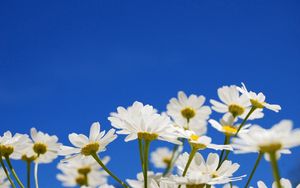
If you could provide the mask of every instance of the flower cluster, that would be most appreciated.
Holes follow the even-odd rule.
[[[39,188],[38,175],[38,165],[50,163],[61,155],[61,159],[57,166],[59,172],[56,177],[66,187],[97,188],[113,188],[114,186],[108,184],[108,177],[114,178],[116,184],[125,188],[211,188],[220,186],[224,188],[236,188],[235,181],[244,181],[245,188],[250,187],[252,178],[263,156],[271,165],[271,170],[274,176],[273,188],[291,188],[292,186],[288,179],[281,178],[278,164],[281,154],[291,154],[291,148],[300,146],[300,129],[293,129],[293,123],[289,120],[283,120],[268,129],[257,125],[253,125],[250,121],[264,117],[264,110],[266,109],[276,112],[281,110],[281,106],[267,103],[265,95],[261,92],[257,93],[248,90],[243,83],[241,87],[233,85],[220,87],[217,92],[219,100],[210,99],[211,108],[203,95],[188,95],[181,91],[178,94],[177,98],[171,98],[166,107],[166,112],[160,112],[150,105],[146,105],[137,101],[128,107],[119,107],[107,117],[113,128],[107,131],[101,130],[101,125],[97,122],[92,124],[88,135],[73,133],[69,134],[70,146],[58,142],[58,138],[54,135],[50,135],[32,128],[29,135],[16,133],[12,134],[9,130],[0,137],[0,188],[14,187],[31,188],[31,165],[34,165],[34,187]],[[135,179],[122,180],[107,167],[111,157],[99,155],[105,153],[110,143],[117,139],[117,135],[126,135],[125,142],[136,141],[139,145],[137,154],[140,158],[141,170]],[[241,164],[232,161],[231,154],[245,154],[247,153],[257,153],[257,158],[252,169],[249,169],[249,174],[240,174],[238,170]],[[10,159],[24,161],[27,166],[27,179],[26,184],[20,179]],[[207,129],[211,127],[224,136],[224,143],[219,144],[207,134]],[[171,143],[174,148],[162,147],[157,148],[151,153],[151,145],[152,141],[162,141]],[[149,160],[156,168],[164,170],[157,173],[149,170]],[[221,119],[217,120],[210,118],[213,111],[221,114]],[[263,181],[258,181],[256,187],[261,188],[267,187]],[[204,150],[213,151],[205,157],[200,153]],[[190,146],[189,150],[185,148],[186,144]]]

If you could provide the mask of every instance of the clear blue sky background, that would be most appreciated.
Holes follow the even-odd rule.
[[[280,113],[266,112],[265,118],[256,122],[265,127],[269,127],[283,118],[293,119],[297,128],[300,123],[299,93],[300,89],[299,63],[300,57],[300,2],[296,0],[286,1],[251,0],[247,1],[233,0],[216,1],[200,0],[181,1],[177,0],[131,1],[81,1],[75,0],[53,1],[12,1],[0,1],[0,132],[9,131],[27,133],[32,126],[49,133],[58,135],[62,143],[69,144],[67,137],[70,132],[88,133],[90,124],[94,121],[100,121],[104,129],[108,130],[111,126],[106,117],[120,105],[127,106],[136,100],[151,104],[163,111],[169,99],[177,95],[177,90],[183,90],[188,93],[204,94],[208,99],[217,98],[216,89],[222,85],[237,84],[243,81],[253,90],[264,91],[270,101],[281,105],[283,109]],[[122,178],[134,178],[136,173],[140,170],[136,142],[124,143],[121,135],[102,155],[110,155],[113,159],[108,166]],[[41,188],[61,187],[60,183],[55,179],[56,163],[49,165],[40,165]],[[292,156],[283,156],[280,161],[282,176],[288,177],[299,163],[300,148],[295,148]],[[255,155],[239,155],[232,158],[243,165],[236,175],[248,173],[255,160]],[[264,178],[269,184],[272,180],[269,164],[263,161],[253,182]],[[221,143],[223,139],[221,134],[209,127],[209,134],[214,138],[216,143]],[[21,175],[22,164],[15,162]],[[212,117],[220,117],[215,112]]]

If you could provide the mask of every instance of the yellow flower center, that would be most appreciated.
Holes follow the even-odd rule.
[[[268,153],[275,152],[281,149],[282,148],[282,144],[278,143],[274,143],[267,145],[263,145],[259,146],[261,152],[266,152]]]
[[[244,107],[241,106],[236,104],[232,104],[230,105],[229,105],[228,109],[231,114],[235,117],[239,116],[243,114],[245,110]]]
[[[194,185],[186,185],[186,188],[205,188],[206,184],[196,184]]]
[[[95,142],[94,143],[90,143],[84,146],[81,150],[81,154],[87,156],[88,156],[92,154],[94,154],[98,152],[100,145],[99,147],[99,143]]]
[[[35,143],[33,147],[34,152],[38,154],[38,155],[45,154],[47,151],[47,145],[46,145],[43,143]]]
[[[9,145],[0,145],[0,151],[1,155],[7,157],[11,155],[14,151],[14,147]]]
[[[165,157],[164,159],[163,157],[163,162],[167,165],[169,165],[171,162],[171,158]]]
[[[215,172],[211,174],[212,179],[213,178],[217,178],[218,176],[219,175]]]
[[[264,108],[264,104],[258,101],[259,100],[250,99],[251,104],[255,107],[258,108]]]
[[[139,132],[138,134],[138,138],[141,139],[143,139],[147,141],[151,141],[157,139],[158,137],[158,135],[154,133],[143,132]]]
[[[88,186],[88,182],[86,181],[88,181],[86,176],[80,175],[74,180],[76,181],[77,185],[82,186]]]
[[[186,118],[188,120],[189,120],[195,116],[196,114],[195,110],[192,108],[188,107],[182,110],[181,111],[182,116]]]
[[[84,167],[80,168],[77,170],[79,174],[86,175],[91,172],[91,168],[87,166],[88,167]]]
[[[237,128],[231,125],[226,125],[222,127],[222,128],[226,135],[235,135],[237,131]]]
[[[198,140],[200,136],[193,134],[190,136],[190,140],[195,141],[197,141]]]
[[[29,162],[35,161],[34,160],[38,157],[34,155],[29,157],[26,155],[22,155],[21,158],[21,160]]]

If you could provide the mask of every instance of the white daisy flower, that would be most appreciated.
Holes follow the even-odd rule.
[[[205,136],[200,136],[195,133],[195,132],[187,130],[177,130],[180,131],[180,137],[185,138],[189,141],[190,145],[199,150],[202,150],[207,148],[217,150],[233,150],[232,146],[230,145],[219,145],[211,143],[212,141],[211,137]]]
[[[282,178],[280,179],[280,183],[282,187],[283,188],[292,188],[292,184],[291,183],[288,179]],[[268,186],[266,186],[266,184],[262,181],[258,181],[257,183],[257,187],[260,188],[268,188]],[[277,188],[276,183],[277,182],[273,182],[272,187],[273,188]],[[300,188],[300,184],[299,183],[296,187],[296,188]],[[252,186],[251,188],[253,188]]]
[[[233,116],[229,114],[230,115],[224,115],[222,119],[218,123],[216,120],[210,119],[209,122],[212,126],[214,128],[220,132],[224,133],[227,136],[232,136],[236,135],[239,125],[234,125],[234,120]],[[240,129],[239,134],[243,133],[247,133],[248,132],[248,128],[252,125],[250,124],[246,124]]]
[[[259,92],[257,95],[256,93],[251,91],[249,92],[246,87],[244,83],[242,83],[242,87],[237,87],[238,90],[243,94],[247,96],[251,103],[251,104],[257,108],[266,108],[276,112],[280,112],[278,111],[282,109],[281,108],[280,105],[274,104],[270,104],[266,102],[265,101],[266,97],[265,96],[262,92]]]
[[[61,181],[64,186],[72,187],[79,186],[84,186],[92,188],[95,188],[101,185],[107,184],[106,183],[108,174],[104,171],[101,168],[98,164],[93,158],[89,157],[88,157],[84,159],[79,159],[79,158],[72,160],[71,160],[66,163],[59,163],[57,167],[59,169],[63,172],[62,173],[57,175],[57,179]],[[109,160],[109,157],[104,157],[102,160],[104,164],[107,164]]]
[[[10,188],[10,183],[7,179],[6,175],[3,169],[1,167],[0,170],[0,187],[3,188]]]
[[[33,142],[33,146],[32,147],[34,152],[37,154],[38,158],[36,159],[38,162],[39,163],[49,163],[56,159],[60,151],[60,147],[63,145],[60,143],[58,143],[58,139],[57,136],[53,135],[52,136],[46,133],[40,132],[42,131],[38,131],[34,128],[31,128],[31,137]]]
[[[147,174],[148,180],[148,187],[151,188],[160,188],[159,183],[162,176],[162,174],[160,173],[155,174],[154,172],[150,171],[149,170]],[[142,172],[137,174],[137,180],[130,179],[126,179],[126,180],[130,187],[135,188],[144,188],[144,177]]]
[[[296,146],[300,146],[300,129],[292,130],[292,121],[288,120],[283,120],[276,124],[270,129],[265,129],[259,126],[252,126],[247,134],[239,134],[237,138],[233,138],[232,142],[233,147],[236,149],[236,153],[260,152],[267,153],[273,152],[280,153],[290,153],[289,149]]]
[[[173,153],[169,148],[165,147],[159,147],[161,148],[157,148],[154,152],[151,153],[151,161],[157,169],[158,168],[167,168],[168,165],[170,165],[172,159],[172,155]]]
[[[229,86],[224,86],[218,89],[218,95],[221,101],[221,102],[211,99],[210,102],[213,106],[212,107],[213,110],[220,113],[230,114],[234,117],[238,117],[244,119],[247,115],[249,112],[251,108],[251,104],[247,96],[245,95],[240,95],[239,90],[238,92],[237,86],[233,85]],[[256,109],[249,117],[250,120],[261,118],[263,117],[262,109]]]
[[[132,106],[131,106],[126,109],[122,107],[117,107],[117,113],[111,113],[111,116],[108,118],[114,128],[121,129],[116,133],[120,134],[124,134],[129,135],[125,138],[125,142],[133,140],[138,138],[148,140],[156,140],[154,139],[162,140],[178,144],[182,143],[177,140],[178,135],[175,129],[172,125],[172,123],[169,117],[156,113],[156,110],[152,106],[148,105],[144,105],[139,102],[134,102]]]
[[[116,188],[112,185],[106,184],[102,185],[98,188]]]
[[[175,125],[185,129],[193,130],[194,131],[199,135],[205,134],[207,130],[207,121],[211,113],[211,109],[207,106],[203,105],[205,101],[205,97],[201,95],[202,96],[197,96],[193,94],[188,97],[187,97],[185,93],[179,90],[178,94],[178,98],[172,98],[167,106],[167,114],[171,116],[175,123]]]
[[[10,131],[8,131],[4,133],[2,137],[0,135],[0,154],[4,157],[8,157],[14,159],[20,159],[21,157],[21,152],[25,146],[26,148],[30,143],[31,142],[28,136],[29,135],[16,133],[14,136]]]
[[[185,177],[179,176],[172,176],[163,180],[167,182],[174,182],[180,185],[196,186],[197,185],[213,185],[229,183],[229,182],[241,180],[245,176],[233,177],[233,173],[237,171],[239,167],[239,164],[230,162],[232,161],[225,160],[222,165],[218,169],[219,157],[217,154],[210,153],[208,156],[206,162],[200,153],[196,153],[186,173]],[[176,166],[178,170],[179,175],[182,174],[189,158],[189,153],[183,153],[178,159]]]
[[[99,122],[96,122],[91,125],[90,130],[89,137],[86,136],[82,134],[77,134],[75,133],[69,134],[69,141],[76,147],[62,146],[61,149],[61,154],[64,155],[70,155],[72,156],[68,156],[65,160],[76,158],[84,158],[93,154],[97,154],[106,150],[106,146],[116,139],[118,137],[117,136],[114,129],[110,129],[106,135],[104,131],[100,132],[100,126]]]

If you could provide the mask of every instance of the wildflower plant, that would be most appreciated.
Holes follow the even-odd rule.
[[[108,178],[112,177],[119,186],[126,188],[211,188],[215,187],[236,188],[235,181],[243,181],[245,188],[252,186],[261,188],[269,187],[262,181],[255,183],[251,181],[263,156],[270,164],[274,179],[273,188],[291,188],[292,186],[289,180],[281,177],[278,164],[281,154],[292,154],[291,149],[300,145],[300,129],[293,129],[293,124],[291,120],[283,120],[268,129],[264,126],[254,125],[251,121],[264,117],[264,110],[268,109],[275,112],[280,112],[280,105],[267,103],[265,95],[261,92],[248,91],[243,83],[241,87],[233,85],[229,86],[223,86],[217,90],[219,100],[209,99],[211,106],[206,103],[206,98],[201,95],[188,95],[181,90],[176,97],[172,98],[166,106],[166,112],[161,113],[152,106],[135,101],[130,107],[119,107],[107,117],[113,127],[109,131],[101,130],[101,124],[96,122],[91,125],[88,135],[77,133],[69,133],[70,144],[60,143],[58,137],[32,128],[29,135],[17,133],[13,135],[9,130],[0,135],[0,188],[16,187],[27,188],[33,187],[31,181],[31,174],[34,174],[34,187],[39,188],[38,175],[38,164],[45,163],[52,163],[58,156],[61,160],[57,165],[59,172],[56,176],[63,186],[68,187],[95,188],[113,188],[114,186],[108,184]],[[106,156],[109,152],[109,144],[125,134],[124,142],[134,141],[138,143],[137,152],[132,154],[139,155],[141,168],[141,172],[137,172],[137,180],[130,177],[124,180],[118,177],[118,172],[111,171],[107,164],[114,162],[114,156]],[[233,154],[246,154],[248,153],[257,153],[257,158],[248,174],[241,174],[238,170],[241,165],[234,161]],[[25,162],[27,177],[26,181],[20,179],[17,174],[26,172],[14,170],[12,159]],[[206,133],[209,128],[215,129],[223,135],[224,143],[218,143]],[[173,144],[173,148],[161,147],[153,149],[151,143],[164,141]],[[158,173],[149,170],[149,160],[156,168],[164,170]],[[219,113],[223,116],[220,120],[212,118],[213,113]],[[207,149],[210,153],[205,157],[202,152]],[[34,173],[30,168],[34,164]],[[100,157],[100,153],[106,155]],[[185,148],[188,144],[190,148]]]

